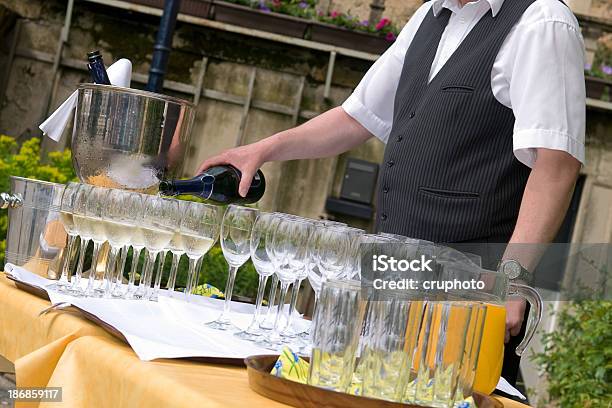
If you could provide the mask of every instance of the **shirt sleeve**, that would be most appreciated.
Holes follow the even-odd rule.
[[[395,95],[401,75],[405,54],[431,4],[427,2],[418,9],[410,20],[402,30],[393,45],[372,65],[348,99],[341,105],[344,110],[370,132],[386,144],[392,127]]]
[[[585,141],[586,99],[584,72],[584,44],[576,21],[568,10],[567,21],[558,21],[553,19],[543,20],[525,27],[520,27],[509,58],[504,62],[507,66],[492,70],[493,77],[502,70],[509,74],[507,91],[515,119],[513,138],[513,148],[515,157],[527,166],[532,167],[536,159],[537,148],[543,148],[566,151],[582,163],[585,159],[584,145]]]

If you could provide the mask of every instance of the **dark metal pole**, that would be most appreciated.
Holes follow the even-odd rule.
[[[152,61],[146,90],[153,92],[161,92],[163,88],[163,83],[168,63],[168,59],[172,44],[172,40],[178,12],[181,0],[165,0],[163,14],[160,23],[156,39]]]

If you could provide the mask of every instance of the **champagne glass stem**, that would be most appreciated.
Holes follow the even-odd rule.
[[[150,285],[152,272],[155,266],[155,263],[158,252],[147,250],[147,261],[145,265],[145,269],[140,281],[139,286],[137,293],[137,297],[143,298],[146,297]]]
[[[68,285],[69,281],[69,273],[71,261],[71,257],[75,241],[76,241],[76,235],[69,235],[66,250],[64,257],[64,261],[61,274],[57,284],[64,286]]]
[[[176,253],[172,252],[172,261],[171,268],[168,281],[166,287],[166,288],[169,292],[173,292],[175,286],[178,268],[178,264],[180,259],[180,255]]]
[[[110,295],[112,287],[111,285],[114,274],[117,256],[119,251],[120,247],[111,246],[106,266],[102,285],[100,286],[103,291],[105,295]]]
[[[188,295],[192,293],[194,286],[194,278],[196,266],[196,259],[191,257],[189,257],[189,269],[186,287],[185,290],[185,295],[188,300]]]
[[[123,274],[126,262],[129,247],[128,245],[124,245],[121,250],[121,255],[119,269],[118,267],[116,273],[113,278],[112,287],[113,287],[112,292],[113,297],[122,297],[122,290],[121,285],[122,287]]]
[[[94,244],[91,264],[87,287],[86,291],[86,295],[89,296],[93,294],[95,278],[96,270],[98,262],[98,257],[101,243],[94,241]]]
[[[303,280],[304,279],[299,279],[294,282],[292,289],[291,300],[288,313],[288,317],[287,324],[285,330],[290,337],[293,333],[291,327],[293,320],[293,316],[299,294],[299,289]]]
[[[279,325],[281,317],[284,307],[284,300],[288,291],[289,284],[285,282],[281,282],[281,287],[279,303],[277,309],[277,313],[276,315],[272,332],[269,337],[269,341],[277,344],[280,340]]]
[[[259,282],[257,295],[256,299],[254,315],[252,320],[248,327],[245,331],[248,333],[252,332],[258,329],[258,321],[261,310],[262,303],[265,290],[265,286],[268,278],[268,276],[259,275]]]
[[[228,279],[226,285],[224,294],[225,298],[223,311],[217,320],[217,321],[221,322],[225,322],[229,323],[229,315],[231,307],[231,301],[235,279],[238,268],[230,265],[229,270]]]
[[[80,291],[80,282],[81,282],[84,263],[84,259],[86,254],[87,247],[90,240],[81,238],[80,243],[80,247],[78,263],[74,281],[71,287],[72,290],[76,291]]]
[[[277,275],[275,274],[274,273],[269,293],[268,300],[269,298],[268,306],[268,310],[266,314],[266,320],[272,316],[272,311],[276,298],[277,288],[279,280]]]
[[[166,250],[162,250],[160,254],[160,258],[159,262],[153,290],[150,300],[157,301],[158,295],[159,290],[161,285],[161,278],[162,278],[165,261],[166,256],[168,251]]]
[[[128,288],[128,293],[132,292],[134,289],[135,279],[138,267],[138,265],[142,248],[139,248],[133,247],[133,252],[132,257],[131,268],[129,277]]]

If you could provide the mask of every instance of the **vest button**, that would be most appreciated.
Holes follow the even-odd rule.
[[[413,112],[410,112],[409,117],[410,118],[414,118],[415,114],[414,110]]]
[[[389,160],[387,163],[388,168],[389,167],[392,167],[394,165],[394,161],[393,160]]]
[[[385,193],[385,194],[389,192],[389,188],[388,186],[384,186],[383,189],[383,193]]]
[[[385,221],[386,219],[387,221],[387,214],[383,213],[382,215],[381,213],[381,220]]]
[[[397,136],[396,140],[397,142],[401,142],[403,140],[403,136],[399,135],[401,136]]]

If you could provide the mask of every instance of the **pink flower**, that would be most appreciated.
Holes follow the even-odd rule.
[[[391,21],[390,20],[386,18],[382,18],[375,26],[376,30],[380,30],[391,23]]]
[[[393,32],[389,32],[385,35],[385,39],[388,41],[392,42],[396,40],[396,37],[394,33]]]
[[[332,11],[330,15],[332,18],[336,18],[340,16],[340,13],[337,11]]]

